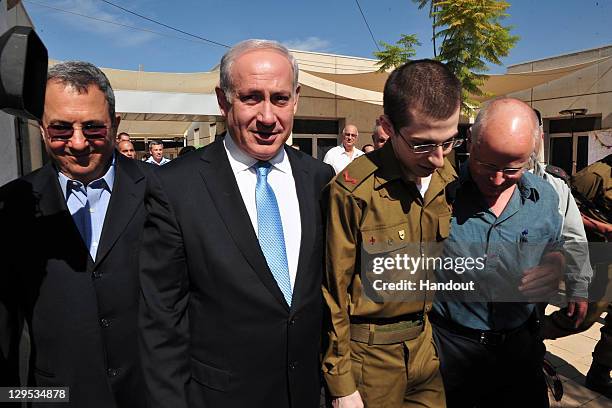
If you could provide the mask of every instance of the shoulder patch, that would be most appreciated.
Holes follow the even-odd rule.
[[[357,158],[338,174],[335,179],[335,182],[339,184],[349,191],[353,191],[378,168],[365,154]]]
[[[570,177],[566,172],[566,171],[559,167],[551,165],[547,165],[545,169],[546,172],[556,177],[560,178],[565,182],[569,184]]]

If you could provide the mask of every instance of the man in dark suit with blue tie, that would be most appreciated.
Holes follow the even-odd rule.
[[[142,296],[140,318],[144,373],[151,407],[272,407],[313,408],[318,406],[320,389],[319,359],[322,311],[321,281],[324,252],[323,218],[319,201],[321,190],[335,174],[331,167],[285,145],[291,132],[299,95],[297,62],[284,46],[272,41],[248,40],[235,46],[223,57],[220,67],[220,85],[216,90],[219,105],[227,124],[227,135],[207,147],[166,165],[150,181],[146,205],[150,214],[145,227],[141,271]]]

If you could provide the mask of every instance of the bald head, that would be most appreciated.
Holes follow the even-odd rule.
[[[513,187],[518,181],[522,175],[524,168],[528,166],[530,157],[533,153],[540,134],[538,119],[530,106],[519,100],[512,98],[502,98],[493,101],[486,107],[481,110],[471,130],[471,137],[469,150],[470,156],[469,164],[472,176],[482,193],[487,197],[494,198]]]
[[[483,145],[502,154],[521,155],[526,152],[530,155],[534,151],[535,143],[540,135],[539,122],[532,108],[520,100],[512,98],[501,98],[495,100],[480,111],[471,130],[471,144],[476,146]]]
[[[342,143],[346,151],[351,152],[358,138],[358,130],[356,126],[351,124],[349,124],[344,127],[342,134]]]
[[[135,150],[133,144],[129,141],[122,141],[118,143],[117,148],[118,149],[120,153],[129,158],[134,159],[136,155]]]

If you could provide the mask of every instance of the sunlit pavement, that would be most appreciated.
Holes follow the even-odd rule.
[[[564,395],[561,401],[557,402],[551,399],[551,407],[585,407],[592,408],[599,407],[612,408],[612,400],[586,388],[584,382],[592,361],[592,352],[600,336],[600,330],[602,324],[597,322],[588,331],[559,339],[545,341],[547,350],[546,357],[555,367],[564,387]],[[546,310],[548,315],[559,308],[549,305]],[[604,321],[602,316],[599,321]]]

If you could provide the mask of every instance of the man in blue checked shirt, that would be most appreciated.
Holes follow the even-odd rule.
[[[439,351],[448,407],[515,407],[519,406],[548,407],[548,395],[542,369],[544,346],[539,336],[534,304],[528,301],[545,297],[548,287],[541,283],[549,281],[551,290],[556,288],[563,264],[562,257],[552,250],[560,249],[561,218],[558,212],[558,196],[548,183],[526,171],[534,146],[540,135],[537,118],[529,106],[515,98],[501,98],[482,109],[471,131],[468,163],[461,170],[454,202],[450,236],[445,243],[446,256],[484,258],[484,268],[464,273],[461,280],[474,279],[478,294],[458,300],[438,293],[430,315]],[[536,281],[538,289],[531,288]]]

